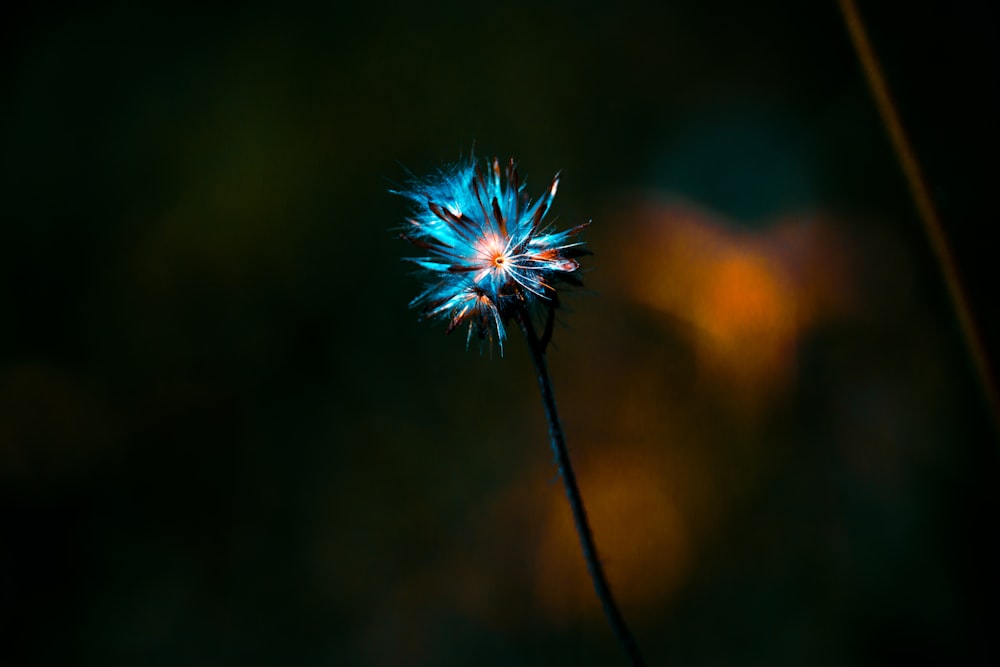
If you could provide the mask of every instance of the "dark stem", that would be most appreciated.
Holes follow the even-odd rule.
[[[562,428],[559,420],[543,347],[537,335],[529,313],[521,307],[515,314],[525,336],[532,359],[537,371],[540,390],[549,426],[549,434],[557,465],[564,484],[587,567],[596,592],[608,621],[633,666],[645,665],[635,641],[614,599],[598,555],[582,498],[569,457]]]
[[[539,346],[542,353],[545,353],[552,336],[555,318],[555,311],[558,304],[555,300],[559,296],[553,296],[548,308],[546,320],[546,325],[541,338]]]

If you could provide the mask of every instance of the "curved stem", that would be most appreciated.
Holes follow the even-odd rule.
[[[543,347],[538,337],[530,316],[524,308],[519,308],[515,314],[525,336],[532,359],[537,371],[540,390],[549,426],[549,434],[557,465],[564,484],[588,570],[606,617],[631,664],[637,667],[645,664],[640,654],[636,643],[614,599],[599,558],[583,502],[569,456],[557,411]]]

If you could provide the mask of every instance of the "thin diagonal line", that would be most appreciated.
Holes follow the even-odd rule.
[[[839,0],[840,8],[878,109],[902,168],[917,210],[940,268],[969,353],[987,400],[996,432],[1000,434],[1000,395],[992,377],[989,362],[960,279],[959,274],[938,213],[935,207],[915,153],[903,128],[880,66],[867,35],[864,25],[853,0]]]

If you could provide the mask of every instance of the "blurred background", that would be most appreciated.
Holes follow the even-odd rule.
[[[623,665],[588,582],[552,458],[532,367],[518,334],[501,357],[418,319],[407,306],[422,282],[400,258],[414,253],[398,236],[408,205],[388,189],[470,154],[516,158],[534,196],[563,171],[553,214],[561,227],[589,220],[583,289],[567,295],[549,356],[555,389],[599,547],[625,612],[651,665],[958,665],[996,662],[998,450],[994,423],[934,258],[835,2],[397,3],[279,3],[212,9],[34,7],[2,20],[0,195],[0,662],[9,665]],[[861,10],[946,226],[986,349],[995,359],[998,324],[991,278],[1000,106],[996,10],[984,2],[863,3]]]

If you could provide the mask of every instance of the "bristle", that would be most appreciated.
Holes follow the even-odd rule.
[[[497,197],[494,196],[492,200],[492,207],[494,216],[500,233],[503,237],[507,237],[507,231],[506,222],[498,202]]]

